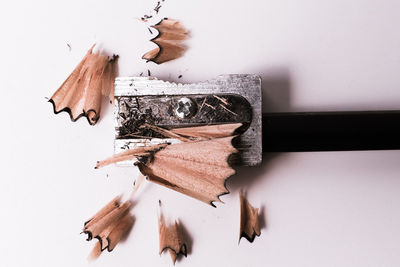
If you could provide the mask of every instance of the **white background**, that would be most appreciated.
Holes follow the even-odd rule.
[[[153,47],[148,30],[137,18],[153,8],[157,1],[118,0],[114,1],[77,1],[26,0],[22,1],[2,1],[0,5],[1,61],[0,67],[1,107],[0,234],[0,266],[171,266],[169,255],[158,256],[158,241],[156,208],[158,199],[163,199],[165,213],[172,218],[180,218],[191,237],[190,255],[179,262],[180,266],[400,266],[400,151],[267,154],[259,168],[242,168],[227,184],[232,193],[221,198],[225,203],[215,209],[195,200],[153,184],[147,184],[137,196],[137,204],[132,211],[136,220],[130,236],[111,253],[105,252],[96,262],[88,263],[86,258],[92,246],[80,233],[83,222],[117,194],[129,192],[138,173],[134,168],[119,168],[111,166],[98,170],[93,169],[95,162],[113,154],[113,127],[111,105],[106,105],[102,111],[102,118],[96,126],[89,126],[85,118],[73,124],[66,113],[54,115],[47,100],[69,74],[94,42],[108,52],[120,55],[119,67],[121,76],[137,75],[149,69],[154,76],[174,81],[193,82],[205,80],[226,73],[255,73],[263,76],[263,111],[303,111],[400,109],[400,2],[396,0],[306,0],[190,1],[166,0],[159,15],[181,20],[190,31],[189,49],[183,58],[160,66],[140,60],[142,54]],[[244,240],[238,246],[239,212],[238,190],[247,188],[250,202],[257,207],[262,207],[265,224],[261,236],[251,244]]]

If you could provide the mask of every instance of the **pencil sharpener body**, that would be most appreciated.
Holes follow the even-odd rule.
[[[148,124],[167,129],[211,125],[235,123],[243,123],[238,141],[235,145],[239,152],[237,164],[251,166],[261,164],[262,154],[262,131],[261,88],[261,78],[256,75],[221,75],[215,79],[204,82],[189,84],[173,83],[156,79],[152,77],[119,77],[115,79],[114,109],[115,139],[114,143],[115,153],[120,153],[127,149],[164,143],[179,143],[179,139],[169,138],[142,126]],[[132,166],[134,161],[119,162],[119,166]]]

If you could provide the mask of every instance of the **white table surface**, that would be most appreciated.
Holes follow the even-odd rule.
[[[66,113],[54,115],[51,106],[46,100],[66,78],[94,42],[106,50],[120,55],[119,68],[121,76],[137,75],[149,69],[154,76],[174,81],[189,82],[201,81],[226,73],[256,73],[263,77],[263,111],[308,111],[400,109],[400,2],[396,0],[337,0],[180,1],[165,0],[159,16],[180,19],[190,31],[189,49],[183,58],[158,66],[141,60],[142,54],[153,47],[147,29],[137,19],[155,6],[156,1],[117,0],[113,1],[77,1],[24,0],[20,1],[1,1],[0,6],[1,51],[0,78],[2,99],[0,206],[0,266],[172,266],[168,255],[159,256],[156,206],[159,198],[165,203],[165,213],[172,218],[179,217],[192,238],[190,254],[175,265],[182,266],[400,266],[400,151],[265,154],[262,166],[255,168],[241,168],[228,184],[231,193],[221,198],[225,203],[212,208],[198,201],[156,185],[146,184],[138,196],[138,202],[132,211],[136,220],[130,236],[111,253],[105,252],[96,262],[88,263],[86,258],[92,246],[80,233],[84,221],[118,193],[128,193],[138,173],[134,168],[119,168],[112,166],[94,171],[95,162],[113,153],[113,126],[111,105],[103,108],[101,121],[92,128],[84,118],[73,124]],[[238,191],[246,187],[252,205],[263,208],[265,226],[260,237],[251,244],[244,240],[238,246],[239,208]]]

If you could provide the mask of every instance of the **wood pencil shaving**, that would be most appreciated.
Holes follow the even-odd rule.
[[[229,192],[225,186],[225,180],[236,172],[229,164],[229,159],[232,154],[239,152],[232,146],[233,133],[243,124],[231,124],[225,126],[219,125],[183,128],[179,129],[174,135],[181,134],[193,138],[199,138],[188,142],[184,142],[176,144],[163,144],[127,150],[103,161],[98,162],[96,168],[120,161],[129,160],[134,158],[138,159],[137,165],[142,174],[146,176],[148,180],[159,184],[197,199],[214,206],[213,202],[220,202],[220,196]]]
[[[169,225],[166,225],[165,219],[161,211],[159,213],[159,219],[158,223],[159,229],[159,254],[161,255],[163,251],[169,251],[173,263],[174,265],[179,255],[183,255],[187,258],[187,248],[186,244],[183,239],[183,235],[181,226],[179,221],[175,220],[173,224]],[[161,202],[159,202],[159,203],[161,207]]]
[[[242,126],[242,123],[235,123],[231,124],[223,124],[208,126],[188,127],[171,129],[171,132],[184,136],[191,137],[207,139],[220,138],[225,137],[232,136],[235,134],[235,130]]]
[[[49,101],[53,106],[54,113],[57,114],[63,111],[69,113],[71,120],[74,121],[78,120],[80,117],[85,116],[91,125],[95,125],[100,116],[102,96],[109,97],[111,103],[113,100],[113,85],[117,70],[116,67],[118,56],[108,57],[99,53],[93,53],[94,44],[82,60],[56,92],[52,96]]]
[[[129,213],[131,203],[128,201],[121,203],[119,197],[116,197],[84,224],[83,233],[88,234],[87,240],[89,241],[94,238],[97,238],[98,240],[89,256],[89,259],[94,259],[98,257],[103,250],[107,249],[109,252],[113,250],[118,242],[129,232],[133,224],[133,217]]]
[[[168,61],[181,57],[185,51],[187,47],[182,42],[188,38],[188,32],[185,28],[179,21],[165,18],[155,25],[150,27],[158,30],[159,34],[154,38],[151,41],[157,45],[157,48],[153,49],[142,56],[142,58],[153,62],[157,64],[161,64]]]
[[[239,242],[242,237],[245,237],[249,242],[253,242],[255,238],[255,236],[260,236],[261,232],[259,220],[258,208],[254,208],[248,201],[242,192],[240,194],[240,227]]]
[[[150,158],[145,162],[138,162],[139,170],[146,176],[148,180],[167,187],[176,191],[180,192],[214,206],[213,201],[220,202],[219,196],[228,193],[225,184],[226,179],[235,173],[235,170],[229,165],[228,160],[229,156],[237,151],[231,144],[233,137],[226,137],[203,141],[177,144],[170,145],[155,153],[151,159]]]

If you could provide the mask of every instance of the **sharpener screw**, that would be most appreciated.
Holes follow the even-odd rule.
[[[197,110],[196,105],[192,99],[187,97],[182,97],[182,98],[178,100],[175,112],[177,116],[178,117],[182,119],[189,118],[193,116],[196,112]]]

